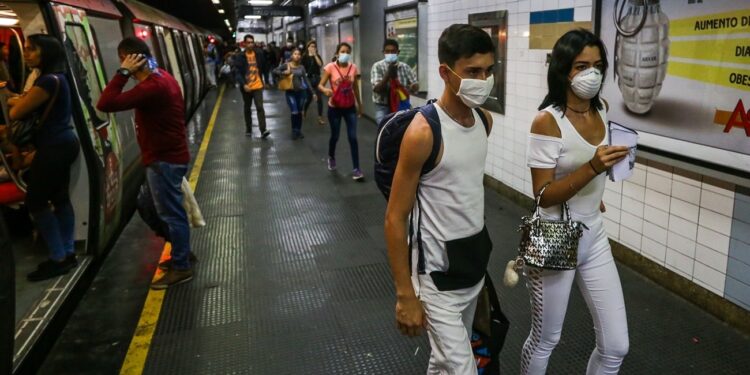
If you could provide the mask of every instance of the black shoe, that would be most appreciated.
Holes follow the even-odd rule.
[[[164,270],[168,270],[172,268],[172,259],[170,258],[158,264],[159,269]],[[189,254],[189,261],[191,264],[191,266],[197,262],[198,260],[194,253],[191,251]]]
[[[74,267],[68,263],[67,258],[61,262],[57,262],[49,259],[39,264],[36,270],[26,275],[29,281],[40,281],[56,277],[67,273]]]
[[[298,137],[299,139],[303,139],[305,138],[304,134],[300,133]]]
[[[270,135],[270,131],[268,130],[266,130],[262,132],[261,137],[261,138],[265,139],[266,138]]]
[[[76,255],[74,254],[70,254],[65,258],[64,262],[69,265],[70,265],[71,268],[75,268],[78,264]]]

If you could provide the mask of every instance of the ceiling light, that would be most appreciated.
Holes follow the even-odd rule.
[[[218,9],[218,13],[220,14],[224,14],[226,12],[222,9]]]
[[[215,4],[220,4],[220,0],[212,0],[212,3]]]
[[[11,26],[16,25],[19,23],[19,19],[9,18],[0,17],[0,26]]]
[[[245,15],[244,18],[247,19],[261,19],[261,16],[259,15]]]
[[[224,19],[225,24],[229,27],[230,25],[230,23],[228,19]]]
[[[272,5],[274,1],[270,0],[249,0],[248,3],[252,5]]]

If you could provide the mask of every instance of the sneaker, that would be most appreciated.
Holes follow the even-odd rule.
[[[193,277],[193,273],[192,269],[181,270],[175,269],[169,269],[160,279],[156,281],[151,284],[151,289],[160,290],[166,289],[173,286],[190,281]]]
[[[165,271],[171,269],[172,265],[172,260],[171,258],[159,263],[158,268]],[[189,261],[192,267],[198,260],[194,253],[191,251],[189,254]]]
[[[261,138],[265,139],[266,138],[270,135],[270,131],[268,130],[266,130],[262,132],[261,137]]]
[[[326,124],[326,123],[323,117],[319,117],[318,120],[318,124],[321,125],[321,126]]]
[[[355,168],[353,171],[352,178],[357,181],[364,179],[364,175],[362,171],[358,168]]]
[[[335,158],[329,157],[328,156],[327,163],[327,167],[329,171],[334,171],[336,168],[336,163]]]
[[[67,258],[59,263],[50,259],[49,259],[39,264],[36,270],[26,275],[29,281],[40,281],[52,278],[58,276],[66,274],[71,270],[74,266],[68,263]]]

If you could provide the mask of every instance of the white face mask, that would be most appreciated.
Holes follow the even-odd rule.
[[[602,75],[599,69],[592,67],[577,74],[571,81],[571,89],[575,95],[582,99],[588,100],[594,98],[599,93],[602,82]]]
[[[478,107],[485,103],[490,94],[491,91],[494,86],[494,76],[489,76],[486,80],[462,78],[456,73],[448,67],[451,72],[458,77],[462,79],[458,90],[456,94],[466,106],[473,109]]]
[[[398,55],[396,54],[384,54],[384,60],[388,63],[394,63],[398,61]]]
[[[337,61],[343,64],[349,63],[351,55],[346,53],[340,53],[338,56]]]

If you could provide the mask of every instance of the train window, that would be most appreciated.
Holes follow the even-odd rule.
[[[92,53],[91,46],[93,43],[88,37],[83,26],[79,24],[70,23],[66,23],[65,29],[67,37],[64,41],[64,46],[68,56],[81,99],[90,121],[95,128],[99,128],[108,124],[107,120],[108,118],[107,114],[99,111],[95,108],[94,103],[97,103],[101,95],[102,89],[97,73],[97,69],[95,61],[96,56]]]
[[[173,38],[169,30],[165,29],[161,29],[163,33],[162,35],[166,43],[166,47],[167,55],[171,65],[172,69],[172,74],[178,83],[182,91],[183,96],[185,99],[185,88],[183,83],[179,61],[177,55]]]
[[[156,31],[155,33],[159,51],[158,56],[160,64],[174,76],[171,66],[170,61],[168,57],[167,49],[164,38],[163,33],[163,29],[159,26],[155,26]]]
[[[393,11],[386,13],[385,22],[386,38],[396,40],[399,44],[399,61],[405,63],[414,71],[418,78],[420,85],[420,91],[426,92],[428,80],[425,74],[420,74],[419,65],[419,35],[418,30],[419,26],[418,19],[418,8],[414,7],[409,9]]]

